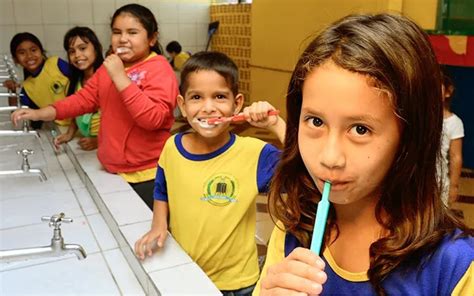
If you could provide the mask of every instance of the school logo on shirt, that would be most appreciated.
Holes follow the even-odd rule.
[[[218,206],[225,206],[231,203],[237,202],[236,196],[237,192],[237,184],[234,177],[228,174],[218,174],[213,176],[206,181],[204,185],[204,194],[201,198],[202,201],[206,201],[213,205]]]
[[[133,82],[138,86],[140,86],[143,79],[145,79],[145,78],[147,71],[144,71],[134,70],[129,73],[128,72],[128,76],[132,82]]]
[[[53,93],[58,94],[63,93],[64,91],[65,86],[59,81],[54,81],[52,85],[51,84],[51,89]]]

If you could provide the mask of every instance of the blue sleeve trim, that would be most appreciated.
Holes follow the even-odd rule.
[[[154,199],[157,200],[168,202],[167,187],[165,174],[163,169],[158,165],[155,181],[154,192]]]
[[[62,74],[70,78],[71,76],[71,68],[68,62],[65,61],[60,58],[58,58],[58,67]]]
[[[29,97],[26,92],[24,88],[23,87],[20,93],[23,94],[20,96],[20,100],[21,104],[27,106],[32,109],[39,109],[39,108]]]
[[[263,148],[260,154],[258,162],[257,171],[257,183],[258,189],[260,193],[264,193],[268,191],[269,184],[272,178],[277,164],[280,158],[281,152],[274,146],[270,144],[266,144]]]

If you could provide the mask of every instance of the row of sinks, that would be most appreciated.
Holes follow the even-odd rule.
[[[86,260],[76,260],[77,252],[58,254],[37,259],[27,257],[20,261],[0,260],[0,295],[69,295],[220,295],[219,291],[203,272],[170,236],[163,248],[142,262],[134,256],[133,247],[136,240],[150,228],[152,213],[140,198],[122,178],[104,171],[97,159],[95,153],[79,150],[76,139],[63,146],[60,153],[56,153],[52,146],[51,125],[46,125],[40,132],[40,138],[18,136],[0,137],[0,171],[21,169],[22,158],[15,151],[29,148],[36,152],[28,158],[31,168],[42,169],[47,178],[43,183],[37,176],[0,176],[0,251],[50,245],[54,228],[50,228],[47,223],[41,221],[41,217],[63,214],[75,221],[61,225],[63,243],[79,244],[87,254]],[[0,129],[11,128],[5,119],[4,114],[0,114]]]

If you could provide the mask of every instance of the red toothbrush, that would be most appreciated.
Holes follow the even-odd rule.
[[[206,119],[207,124],[212,125],[214,125],[226,122],[241,122],[246,120],[244,115],[243,113],[239,113],[239,114],[233,116],[227,117],[220,117],[210,118]],[[281,112],[278,110],[272,110],[268,112],[268,115],[277,115]]]

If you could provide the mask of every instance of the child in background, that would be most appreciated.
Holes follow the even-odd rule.
[[[69,86],[69,79],[70,71],[68,63],[56,56],[47,57],[40,40],[34,35],[27,32],[15,34],[10,43],[10,51],[15,63],[23,67],[24,77],[22,87],[20,100],[21,104],[33,109],[37,109],[45,107],[65,97]],[[13,92],[19,87],[11,80],[6,80],[3,85]],[[42,122],[32,122],[32,127],[36,129],[41,128]],[[56,123],[63,125],[68,125],[70,120],[57,120]],[[15,101],[10,100],[10,105],[16,105]]]
[[[464,129],[462,120],[457,115],[450,111],[451,100],[454,94],[454,85],[450,77],[443,73],[442,99],[443,103],[443,123],[441,149],[441,154],[442,198],[443,201],[446,206],[450,205],[456,201],[458,196],[459,180],[460,180],[462,165],[462,140],[464,136]]]
[[[216,52],[202,52],[194,55],[188,60],[181,74],[181,83],[178,105],[194,131],[189,133],[179,133],[168,140],[159,161],[154,194],[155,202],[152,229],[135,243],[135,252],[141,260],[147,255],[151,257],[154,246],[162,247],[167,236],[168,229],[180,245],[205,272],[224,295],[250,295],[258,278],[259,271],[255,239],[256,217],[256,197],[259,192],[266,192],[280,154],[277,148],[258,139],[247,137],[239,137],[229,131],[229,122],[214,125],[206,123],[206,119],[231,116],[240,113],[244,99],[242,94],[238,93],[238,70],[234,62],[224,54]],[[279,116],[269,116],[268,112],[274,109],[268,102],[258,102],[244,109],[246,120],[252,125],[270,130],[283,142],[285,123]]]
[[[413,22],[401,16],[380,14],[376,15],[352,15],[339,20],[321,32],[308,46],[298,61],[288,87],[287,104],[288,121],[285,145],[280,166],[276,170],[269,196],[269,207],[272,217],[278,221],[270,239],[265,265],[254,295],[425,295],[473,295],[474,249],[473,231],[469,229],[442,205],[439,187],[436,180],[436,163],[440,144],[442,119],[441,86],[440,70],[426,33]],[[329,198],[331,203],[321,255],[309,251],[316,211],[325,180],[333,183]],[[283,190],[289,195],[283,197]]]
[[[82,88],[95,72],[103,64],[102,46],[94,32],[89,27],[74,27],[67,32],[64,38],[63,46],[68,55],[69,63],[72,65],[71,70],[70,84],[68,94],[71,95]],[[55,140],[55,145],[59,145],[70,141],[74,136],[79,128],[80,132],[83,137],[78,141],[79,146],[84,150],[93,150],[97,148],[97,136],[99,128],[100,112],[83,114],[77,117],[71,123],[66,133],[58,136]]]
[[[153,205],[153,190],[156,165],[164,144],[170,135],[170,129],[174,121],[173,112],[178,91],[175,74],[166,59],[160,55],[158,41],[158,27],[155,18],[150,10],[138,4],[128,4],[118,9],[113,15],[111,26],[112,31],[111,44],[114,52],[106,58],[101,66],[81,90],[61,101],[40,110],[17,110],[11,116],[15,125],[20,119],[46,120],[71,117],[93,112],[99,109],[101,111],[98,149],[97,154],[100,161],[107,171],[121,175],[140,196],[151,209]]]
[[[190,58],[190,54],[186,52],[183,52],[182,49],[181,45],[176,41],[171,41],[166,47],[167,54],[168,53],[171,57],[171,64],[176,71],[181,71],[186,61]]]

